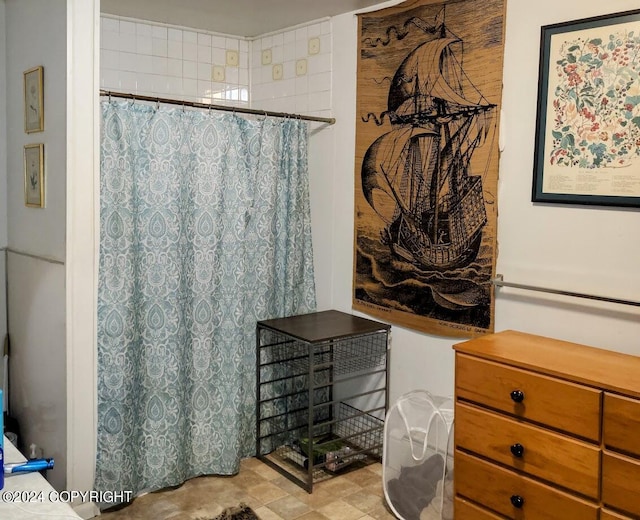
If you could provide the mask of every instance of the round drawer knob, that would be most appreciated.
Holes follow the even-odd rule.
[[[518,495],[512,495],[510,498],[511,503],[514,507],[519,509],[523,507],[524,503],[524,498]]]
[[[524,452],[524,446],[519,443],[514,443],[510,448],[511,454],[515,457],[521,458],[523,456]]]
[[[524,399],[524,392],[520,390],[513,390],[510,394],[510,396],[513,401],[517,403],[521,403]]]

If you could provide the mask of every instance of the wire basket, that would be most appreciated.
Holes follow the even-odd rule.
[[[308,374],[311,365],[315,371],[333,370],[333,376],[375,368],[384,369],[386,365],[387,335],[385,331],[317,343],[309,343],[294,339],[287,335],[266,329],[260,331],[261,335],[260,363],[261,369],[261,381],[268,381],[273,367],[277,366],[281,370],[285,370],[289,376]]]
[[[311,463],[313,482],[321,481],[353,466],[353,469],[381,460],[384,421],[343,402],[337,404],[337,417],[329,422],[321,422],[312,426],[313,436],[310,443],[306,433],[280,446],[272,453],[271,457],[292,465],[302,479],[306,475]]]

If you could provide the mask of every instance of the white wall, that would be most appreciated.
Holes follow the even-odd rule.
[[[640,293],[640,211],[592,207],[534,204],[530,202],[531,180],[533,165],[540,26],[553,23],[638,8],[637,2],[632,0],[617,0],[614,5],[593,1],[556,2],[545,0],[539,3],[510,3],[507,15],[503,107],[506,118],[502,133],[506,138],[500,166],[498,235],[500,251],[497,269],[507,280],[638,301]],[[496,329],[512,328],[629,353],[640,354],[640,314],[631,307],[564,298],[549,297],[539,294],[505,289],[500,291],[496,311]]]
[[[6,129],[6,97],[0,94],[0,188],[0,224],[0,249],[6,247],[7,243],[7,198],[6,191],[7,173],[6,140],[7,136]],[[6,38],[5,34],[6,30],[5,17],[5,0],[0,0],[0,49],[6,49]],[[0,52],[0,92],[6,92],[6,52]],[[0,296],[0,300],[4,299],[4,292]],[[0,270],[0,274],[4,272]]]
[[[65,329],[64,286],[64,266],[14,254],[8,254],[10,327],[11,334],[10,383],[11,412],[19,421],[22,450],[27,454],[30,444],[34,443],[42,449],[44,457],[54,457],[55,467],[46,474],[48,479],[58,490],[65,489],[67,452],[66,445]]]
[[[316,284],[316,301],[318,310],[332,309],[334,268],[331,258],[334,250],[333,226],[335,181],[334,176],[327,168],[327,163],[333,155],[335,134],[333,126],[313,124],[310,134],[308,156],[309,163],[310,201],[312,229],[312,240],[314,256],[314,268]]]
[[[49,1],[29,0],[25,2],[9,0],[6,7],[7,55],[7,121],[8,185],[7,189],[8,205],[8,233],[10,248],[63,260],[65,253],[65,192],[66,142],[65,127],[66,65],[65,2],[61,0]],[[44,142],[45,170],[45,209],[27,208],[24,203],[23,168],[23,145]],[[44,65],[44,107],[45,111],[44,132],[28,134],[24,133],[23,96],[23,71],[38,65]],[[24,44],[25,34],[29,34],[29,45]]]
[[[7,245],[7,201],[6,192],[7,180],[6,169],[7,165],[6,150],[6,97],[0,94],[0,345],[3,342],[7,331],[6,324],[6,309],[5,264],[5,249]],[[0,0],[0,49],[6,49],[5,26],[5,0]],[[0,92],[6,92],[6,52],[0,52]],[[2,385],[4,377],[0,370],[0,385]]]
[[[66,181],[66,0],[8,0],[6,4],[7,152],[8,245],[11,250],[7,264],[9,287],[8,303],[12,344],[10,368],[12,413],[19,419],[23,446],[34,442],[42,448],[45,455],[56,457],[56,467],[47,475],[55,488],[64,489],[66,480],[66,426],[65,281]],[[44,143],[45,165],[45,209],[28,208],[24,204],[23,165],[23,145],[32,143]],[[24,133],[23,96],[23,71],[38,65],[44,66],[44,132],[28,134]]]
[[[530,201],[536,109],[538,59],[541,25],[638,7],[636,0],[619,0],[614,7],[592,0],[563,1],[541,0],[537,3],[508,1],[507,16],[503,97],[505,148],[500,163],[497,273],[504,274],[505,280],[637,300],[640,293],[640,240],[640,212],[589,207],[534,206]],[[333,246],[323,254],[323,261],[331,263],[332,307],[350,313],[352,296],[353,236],[357,21],[354,12],[333,18],[333,48],[341,50],[333,54],[333,114],[337,121],[334,130],[335,155],[328,147],[323,154],[327,174],[333,175]],[[510,328],[640,355],[640,314],[635,308],[568,298],[542,296],[538,293],[501,289],[496,292],[496,331]],[[454,358],[451,346],[459,340],[418,333],[397,326],[392,328],[390,391],[392,401],[404,393],[421,387],[445,396],[453,394]],[[399,2],[388,2],[377,7],[386,7]]]

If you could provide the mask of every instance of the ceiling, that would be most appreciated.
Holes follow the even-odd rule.
[[[333,16],[369,7],[380,3],[382,0],[101,0],[101,13],[110,14],[187,27],[214,32],[250,38],[326,17]]]

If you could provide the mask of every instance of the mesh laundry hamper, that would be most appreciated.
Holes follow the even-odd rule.
[[[395,515],[402,520],[453,520],[453,401],[449,398],[434,396],[424,390],[418,390],[402,395],[390,409],[385,418],[383,454],[383,482],[386,501]]]

